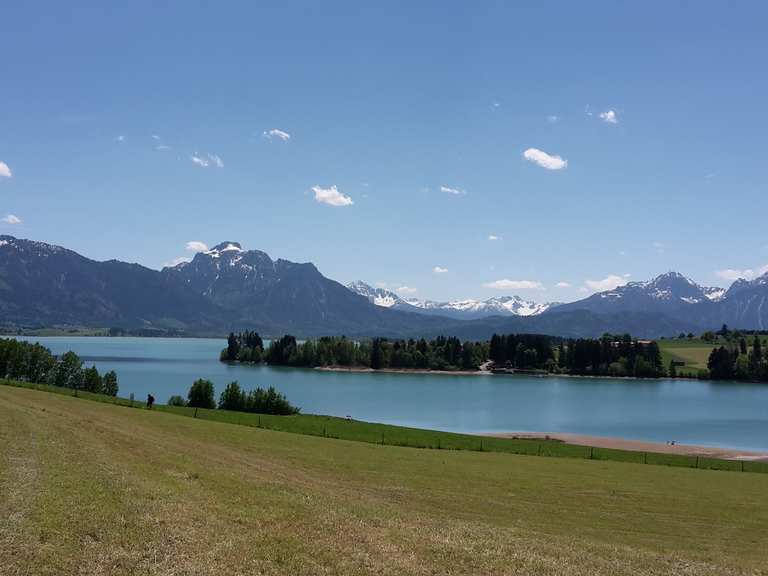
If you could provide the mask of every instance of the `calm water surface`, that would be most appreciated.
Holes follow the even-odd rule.
[[[224,365],[217,360],[226,341],[215,339],[102,338],[87,337],[42,337],[29,339],[40,342],[57,354],[72,350],[102,371],[115,370],[118,374],[121,396],[143,399],[150,392],[162,403],[173,394],[185,395],[192,382],[200,377],[214,381],[217,394],[233,379],[246,388],[274,386],[305,412],[352,417],[357,419],[426,428],[465,432],[524,431],[569,432],[665,442],[674,438],[677,442],[768,451],[768,385],[698,381],[637,380],[510,376],[464,376],[417,374],[334,373],[314,370]]]

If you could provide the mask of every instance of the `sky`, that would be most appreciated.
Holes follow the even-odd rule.
[[[314,263],[326,276],[345,283],[357,279],[398,291],[403,296],[443,300],[516,294],[536,301],[571,301],[602,289],[676,270],[705,285],[721,285],[768,270],[766,155],[768,76],[766,70],[768,5],[764,2],[485,2],[433,1],[411,2],[148,2],[72,2],[7,2],[0,27],[0,233],[62,245],[98,260],[116,258],[158,269],[225,240],[290,260]]]

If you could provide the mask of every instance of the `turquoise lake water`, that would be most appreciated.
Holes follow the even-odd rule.
[[[304,412],[351,417],[362,420],[460,432],[479,433],[505,431],[566,432],[664,442],[670,440],[685,443],[768,451],[768,385],[680,380],[636,380],[514,376],[469,376],[422,374],[339,373],[302,369],[238,366],[219,363],[218,356],[226,341],[215,339],[98,338],[92,337],[44,337],[28,339],[40,342],[58,355],[71,349],[91,364],[95,364],[102,373],[113,368],[118,374],[121,396],[143,399],[151,392],[162,403],[174,394],[184,395],[195,378],[208,378],[214,382],[217,394],[233,379],[247,389],[274,386]]]

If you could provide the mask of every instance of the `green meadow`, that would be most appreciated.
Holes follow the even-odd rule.
[[[282,422],[301,422],[301,434],[172,413],[166,410],[130,409],[113,402],[96,402],[24,387],[0,386],[0,574],[471,574],[622,575],[681,574],[768,574],[768,475],[574,458],[549,458],[475,449],[417,449],[386,444],[387,427],[384,445],[375,442],[373,428],[366,442],[327,437],[357,423],[310,416]],[[322,422],[326,436],[313,434]]]

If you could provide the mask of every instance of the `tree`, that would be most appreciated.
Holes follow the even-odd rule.
[[[714,348],[710,354],[708,361],[708,368],[711,378],[716,379],[731,379],[735,377],[734,364],[734,359],[732,353],[722,345],[718,348]]]
[[[104,374],[102,382],[103,393],[110,396],[116,397],[118,393],[119,388],[118,384],[118,380],[116,372],[112,370]]]
[[[63,354],[56,368],[55,375],[55,386],[70,388],[77,390],[82,388],[83,379],[82,360],[74,352],[70,351]]]
[[[669,366],[669,377],[672,378],[677,378],[677,366],[675,361],[671,359]]]
[[[96,367],[92,366],[93,367],[87,368],[83,371],[83,386],[84,390],[94,393],[101,393],[103,389],[103,384],[102,379]]]
[[[236,360],[240,349],[239,342],[237,337],[234,333],[230,333],[228,337],[228,341],[226,358],[230,361]]]
[[[214,398],[214,387],[212,381],[205,379],[198,379],[192,385],[188,393],[188,404],[190,407],[207,408],[212,409],[216,406]]]
[[[752,351],[750,358],[750,371],[753,377],[757,379],[760,377],[759,370],[760,372],[760,366],[763,356],[761,343],[759,335],[754,336]]]
[[[169,406],[187,406],[187,402],[186,401],[182,396],[178,395],[174,395],[169,398],[168,403]]]
[[[224,410],[242,411],[245,409],[246,401],[246,395],[241,389],[237,381],[234,381],[227,385],[225,389],[222,393],[219,400],[218,408]]]

